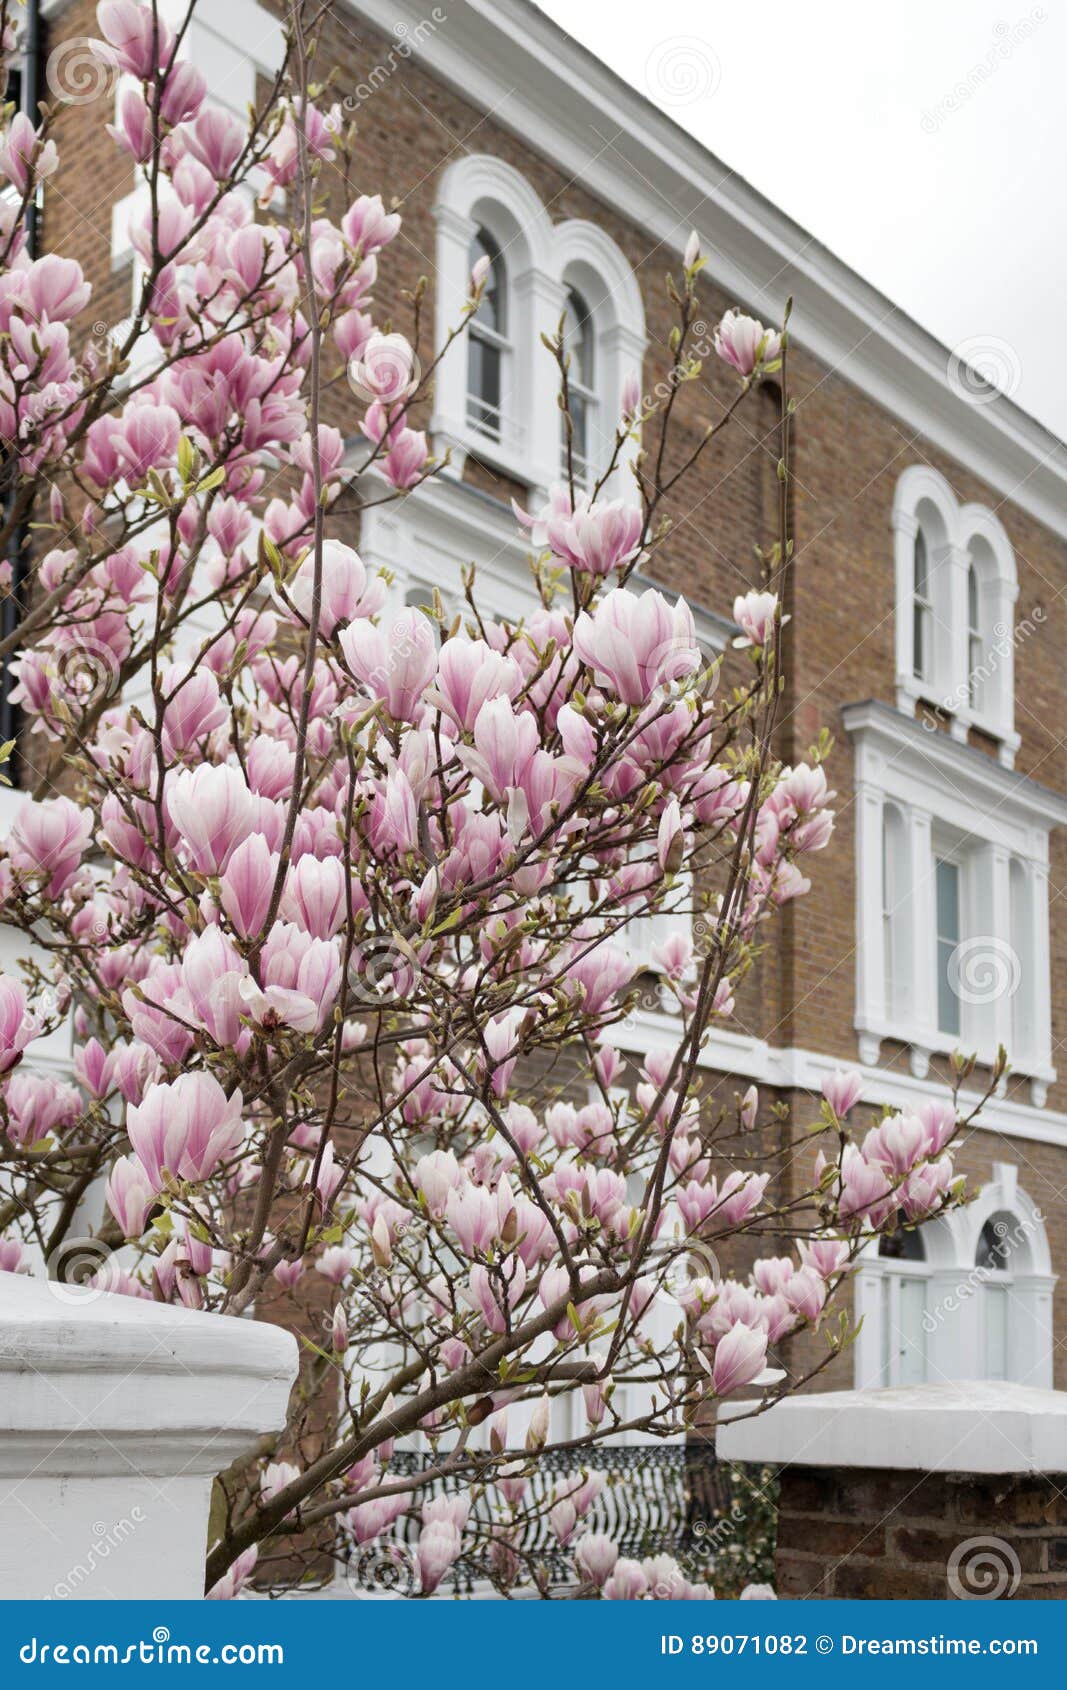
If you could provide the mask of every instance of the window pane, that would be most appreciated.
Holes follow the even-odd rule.
[[[925,1261],[925,1247],[919,1228],[898,1227],[892,1234],[883,1235],[879,1244],[879,1256],[884,1259],[911,1261]]]
[[[490,268],[479,305],[473,320],[483,323],[490,329],[503,336],[507,331],[507,301],[506,272],[503,258],[497,245],[484,229],[479,229],[472,239],[468,255],[471,268],[483,256],[490,259]]]
[[[570,395],[570,411],[573,430],[571,449],[576,479],[584,481],[588,479],[589,462],[588,451],[588,415],[587,402],[583,396],[572,391]],[[567,465],[566,423],[561,419],[561,461],[565,473]]]
[[[983,1225],[976,1249],[975,1265],[982,1269],[1005,1271],[1009,1268],[1010,1258],[1014,1241],[1011,1217],[1001,1215],[988,1219]]]
[[[923,1323],[926,1287],[925,1280],[906,1278],[900,1281],[897,1383],[904,1385],[922,1383],[926,1378],[926,1339]]]
[[[497,440],[500,436],[501,376],[501,353],[499,348],[472,336],[469,341],[469,377],[468,418],[471,423]]]
[[[940,1031],[957,1036],[960,1031],[960,1009],[950,964],[960,938],[959,872],[957,864],[938,859],[935,870],[937,938],[936,944],[938,1023]]]
[[[916,597],[924,600],[928,599],[928,559],[927,548],[924,534],[920,528],[915,538],[914,551],[914,592]]]
[[[916,601],[913,608],[913,669],[915,677],[921,680],[926,678],[927,646],[926,634],[928,613],[926,607]]]
[[[1008,1376],[1008,1292],[1005,1286],[987,1285],[982,1293],[985,1322],[985,1377],[992,1380],[1006,1380]]]
[[[594,384],[592,319],[584,300],[576,290],[570,289],[567,295],[563,326],[564,346],[571,359],[569,379],[586,388],[592,388]]]

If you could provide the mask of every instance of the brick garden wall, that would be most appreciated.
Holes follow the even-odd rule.
[[[1003,1599],[1067,1599],[1067,1498],[1064,1477],[979,1476],[869,1469],[832,1471],[801,1466],[786,1468],[781,1477],[775,1587],[780,1598],[909,1599],[951,1600],[963,1591],[996,1592]]]

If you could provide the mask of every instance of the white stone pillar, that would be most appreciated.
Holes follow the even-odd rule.
[[[202,1596],[211,1482],[264,1433],[281,1428],[298,1364],[293,1334],[250,1319],[235,1319],[4,1273],[0,1275],[0,1599],[195,1599]]]

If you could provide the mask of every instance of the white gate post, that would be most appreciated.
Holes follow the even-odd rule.
[[[281,1427],[297,1366],[296,1341],[289,1332],[248,1319],[236,1319],[0,1272],[0,1599],[188,1599],[202,1596],[211,1481],[264,1433]]]

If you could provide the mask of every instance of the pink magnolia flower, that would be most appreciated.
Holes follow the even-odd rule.
[[[612,1572],[603,1585],[602,1590],[603,1597],[608,1600],[637,1600],[646,1596],[649,1587],[647,1578],[640,1564],[634,1560],[626,1557],[618,1557]]]
[[[515,659],[495,652],[483,641],[461,636],[444,640],[438,656],[435,685],[426,695],[427,701],[443,710],[461,731],[472,732],[483,704],[502,695],[512,701],[522,686],[522,676]]]
[[[206,1594],[206,1600],[229,1600],[235,1598],[247,1582],[254,1570],[258,1557],[258,1545],[253,1545],[238,1555],[221,1579],[216,1582]]]
[[[735,598],[733,608],[734,619],[742,630],[742,636],[733,642],[738,646],[765,646],[773,633],[778,600],[775,593],[752,591],[747,594]]]
[[[270,848],[262,833],[252,833],[230,854],[220,879],[220,899],[222,907],[240,936],[246,938],[258,935],[269,910],[279,858]]]
[[[18,871],[47,876],[45,896],[57,899],[70,885],[78,871],[92,832],[92,815],[64,797],[39,801],[27,801],[21,807],[9,837],[9,855],[12,866]]]
[[[97,10],[97,21],[115,63],[122,69],[140,80],[147,80],[158,67],[167,65],[173,54],[173,33],[154,8],[137,3],[133,0],[100,0]]]
[[[859,1098],[862,1087],[860,1076],[852,1072],[837,1070],[832,1075],[823,1080],[821,1087],[822,1094],[839,1120],[845,1119]]]
[[[682,598],[671,608],[660,593],[651,588],[639,597],[618,587],[607,594],[592,615],[583,611],[575,624],[573,642],[576,653],[623,703],[634,705],[646,703],[658,687],[696,672],[700,663],[692,614]]]
[[[349,909],[348,891],[349,879],[348,871],[339,857],[329,857],[321,860],[306,854],[291,868],[287,877],[279,911],[282,919],[295,923],[317,939],[331,940],[348,919]],[[359,908],[366,898],[356,892],[353,897],[353,908]]]
[[[0,1074],[6,1073],[18,1063],[24,1050],[39,1031],[39,1024],[27,1011],[25,993],[21,984],[3,975],[0,979]]]
[[[804,1265],[792,1274],[782,1285],[781,1292],[791,1309],[809,1321],[816,1321],[826,1300],[827,1288],[824,1278],[811,1266]]]
[[[345,239],[350,245],[366,254],[374,252],[392,241],[400,230],[402,219],[398,213],[386,213],[381,196],[376,194],[372,196],[362,195],[354,201],[341,220],[340,228]]]
[[[184,752],[198,746],[229,719],[229,710],[221,698],[217,680],[210,670],[200,668],[192,672],[173,666],[164,673],[162,685],[165,702],[162,734],[164,750],[169,759],[175,759]]]
[[[106,1203],[122,1229],[124,1237],[131,1239],[138,1238],[143,1234],[147,1214],[158,1198],[160,1188],[153,1186],[140,1159],[134,1154],[118,1160],[110,1171],[105,1192]]]
[[[430,1595],[438,1586],[442,1578],[458,1557],[461,1550],[460,1533],[452,1522],[442,1519],[437,1519],[424,1526],[420,1534],[417,1549],[421,1588],[423,1595]]]
[[[771,362],[778,357],[781,349],[781,335],[764,327],[758,320],[734,310],[729,310],[724,315],[715,331],[714,344],[716,353],[746,379],[762,364]]]
[[[337,540],[326,540],[322,550],[321,593],[319,629],[324,638],[330,638],[338,627],[357,618],[368,618],[378,613],[385,601],[385,584],[377,577],[370,579],[363,563],[356,551]],[[310,551],[303,559],[286,589],[288,598],[305,623],[310,623],[314,577],[314,556]]]
[[[549,517],[546,525],[548,546],[554,555],[573,569],[602,577],[632,562],[639,555],[644,516],[638,506],[618,500],[597,502],[578,509],[571,515],[558,514]]]
[[[330,1014],[340,986],[341,962],[337,941],[316,939],[291,923],[276,922],[261,951],[262,990],[250,977],[241,980],[240,993],[254,1019],[261,1024],[281,1023],[305,1034],[319,1031]]]
[[[290,1484],[300,1477],[300,1468],[293,1463],[285,1461],[269,1462],[260,1474],[260,1496],[265,1503],[271,1501]]]
[[[615,1568],[619,1558],[618,1548],[605,1532],[591,1532],[582,1537],[575,1550],[575,1559],[579,1568],[589,1580],[599,1588],[603,1587]]]
[[[766,1365],[767,1335],[765,1331],[754,1329],[738,1320],[716,1345],[713,1362],[712,1379],[715,1394],[720,1397],[728,1395],[754,1380]]]
[[[409,489],[417,483],[422,476],[429,459],[429,448],[425,433],[405,427],[397,431],[391,438],[388,450],[381,461],[383,473],[392,486],[399,489]]]
[[[484,1187],[468,1184],[461,1189],[452,1188],[448,1193],[445,1202],[445,1211],[449,1223],[465,1255],[471,1257],[480,1252],[484,1252],[495,1238],[498,1221],[497,1206],[491,1193]]]
[[[399,333],[383,334],[375,330],[364,344],[359,355],[348,367],[351,384],[370,398],[392,406],[406,399],[418,385],[414,354],[408,340]]]
[[[224,870],[232,854],[254,829],[257,807],[240,771],[229,765],[202,764],[194,770],[183,770],[167,781],[166,802],[169,815],[186,849],[192,867],[200,873],[219,874]]]
[[[197,1070],[180,1075],[174,1082],[150,1086],[140,1106],[131,1106],[127,1112],[127,1130],[133,1149],[157,1192],[164,1188],[164,1169],[184,1180],[203,1181],[244,1142],[243,1099],[240,1090],[228,1098],[214,1076]]]
[[[393,720],[415,722],[422,707],[422,694],[437,670],[437,654],[432,630],[426,616],[414,608],[401,612],[386,631],[364,620],[357,621],[342,630],[339,639],[348,667],[372,697],[382,700]]]

